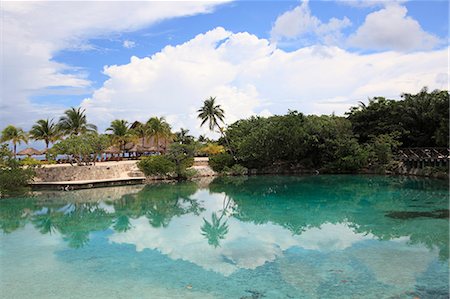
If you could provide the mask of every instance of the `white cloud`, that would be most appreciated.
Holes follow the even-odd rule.
[[[407,51],[416,50],[423,50],[432,49],[441,43],[439,38],[424,31],[416,20],[408,16],[406,7],[395,4],[391,4],[382,9],[367,15],[365,21],[354,34],[349,37],[348,41],[349,45],[362,49],[389,50]]]
[[[75,88],[85,92],[89,91],[91,82],[87,78],[83,70],[57,62],[53,60],[54,55],[60,51],[66,49],[78,50],[92,48],[87,41],[91,38],[100,38],[112,33],[136,30],[165,19],[210,12],[221,1],[189,2],[102,2],[98,1],[82,2],[63,2],[59,1],[47,2],[16,2],[2,1],[1,10],[2,59],[1,64],[0,126],[4,126],[9,123],[30,127],[31,121],[43,117],[51,117],[64,109],[62,105],[49,105],[43,106],[30,103],[30,99],[37,91],[42,95],[44,90],[50,88]]]
[[[337,47],[321,46],[306,47],[292,52],[286,52],[277,48],[268,41],[247,33],[233,33],[219,27],[180,45],[166,47],[151,57],[132,57],[129,64],[105,67],[104,72],[109,78],[101,88],[83,102],[90,118],[105,129],[113,119],[120,118],[145,121],[152,115],[167,116],[174,128],[184,127],[190,129],[193,134],[207,133],[207,128],[199,128],[200,123],[196,116],[196,111],[206,97],[215,96],[224,109],[227,123],[255,114],[264,115],[284,113],[289,109],[296,109],[305,113],[327,114],[331,113],[342,114],[359,100],[381,95],[396,98],[403,92],[418,92],[423,87],[445,89],[447,83],[442,80],[447,74],[447,50],[411,53],[387,52],[363,55],[346,51]]]
[[[337,3],[348,5],[348,6],[359,7],[363,8],[368,7],[383,6],[390,5],[393,3],[403,3],[408,1],[406,0],[341,0]]]
[[[83,102],[90,120],[104,130],[114,118],[146,120],[152,115],[166,116],[175,129],[182,127],[189,128],[194,135],[208,132],[207,128],[200,129],[196,111],[207,97],[215,95],[225,110],[227,123],[255,114],[266,115],[284,113],[289,109],[295,109],[308,114],[312,113],[325,114],[331,113],[342,114],[358,101],[375,96],[397,97],[403,92],[416,93],[423,87],[446,89],[448,80],[448,49],[409,53],[391,51],[364,55],[347,51],[333,46],[316,45],[289,52],[277,48],[277,44],[245,32],[233,33],[220,27],[199,35],[183,44],[166,47],[151,57],[132,57],[127,64],[106,66],[103,71],[109,78]],[[45,94],[46,88],[63,86],[79,93],[93,89],[82,70],[53,61],[52,56],[63,49],[80,49],[86,46],[91,37],[101,37],[116,32],[136,30],[165,18],[207,12],[213,7],[213,3],[186,2],[180,3],[118,2],[55,3],[41,2],[13,3],[3,2],[3,49],[0,126],[12,123],[27,128],[40,117],[57,117],[65,107],[61,104],[30,104],[30,95]],[[317,34],[330,34],[335,32],[329,28],[339,28],[340,21],[323,23],[310,14],[307,4],[302,3],[300,11],[310,18],[305,24],[297,26],[297,33],[312,27]],[[53,88],[49,93],[65,93]]]
[[[122,44],[124,48],[130,49],[135,47],[136,45],[136,43],[134,41],[126,40],[122,42],[124,43]]]
[[[312,15],[308,5],[308,1],[304,0],[300,5],[291,10],[284,13],[278,17],[271,31],[271,35],[273,40],[290,39],[298,39],[304,37],[313,36],[323,43],[328,44],[337,44],[342,38],[341,30],[351,25],[350,21],[346,16],[342,19],[332,18],[326,23],[324,23],[314,15]]]

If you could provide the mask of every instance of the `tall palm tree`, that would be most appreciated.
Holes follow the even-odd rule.
[[[17,128],[13,125],[9,125],[2,131],[1,138],[1,142],[6,142],[11,141],[13,145],[13,148],[14,158],[16,158],[16,146],[22,142],[28,143],[28,137],[26,133],[21,128]]]
[[[30,133],[30,137],[35,140],[44,140],[44,141],[46,145],[46,150],[48,150],[49,144],[50,142],[53,143],[58,140],[61,136],[61,132],[60,132],[58,127],[53,121],[48,119],[45,120],[40,118],[32,128],[29,133]]]
[[[126,120],[114,120],[113,122],[112,120],[110,127],[105,130],[107,131],[111,131],[112,142],[119,145],[120,150],[123,151],[126,143],[132,139],[132,134],[130,131],[128,123]]]
[[[72,107],[64,112],[65,115],[60,118],[58,125],[61,130],[67,135],[78,135],[82,133],[89,132],[94,132],[98,129],[95,125],[88,123],[86,117],[85,113],[85,109]]]
[[[216,104],[216,97],[210,97],[205,100],[203,105],[197,112],[199,113],[198,116],[202,121],[201,126],[208,122],[208,127],[212,132],[217,127],[222,137],[224,138],[229,150],[233,157],[235,157],[233,152],[231,148],[227,137],[224,133],[224,130],[219,123],[224,123],[224,111],[220,105]]]
[[[134,135],[141,139],[142,143],[142,146],[144,146],[145,142],[145,138],[148,137],[149,134],[147,125],[142,123],[138,121],[135,121],[130,127],[130,129]]]
[[[159,150],[159,142],[160,138],[164,138],[165,142],[165,145],[167,145],[167,140],[169,140],[172,136],[171,129],[170,125],[166,122],[164,117],[152,117],[147,121],[146,126],[148,127],[148,131],[151,137],[152,136],[153,136],[157,147]]]

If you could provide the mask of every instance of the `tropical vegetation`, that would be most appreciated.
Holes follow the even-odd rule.
[[[26,133],[20,128],[18,128],[12,125],[9,125],[2,131],[0,140],[2,141],[0,142],[6,142],[10,141],[13,145],[13,152],[14,158],[16,157],[17,145],[19,144],[20,146],[21,142],[23,142],[27,143],[28,141],[28,137]]]
[[[8,148],[7,144],[2,144],[0,147],[0,197],[21,193],[27,190],[28,183],[33,177],[35,173],[33,167],[21,167],[20,163],[15,159],[13,154]]]
[[[97,131],[97,127],[93,124],[88,123],[86,115],[85,110],[80,107],[76,108],[72,107],[64,112],[64,116],[61,117],[58,123],[59,129],[66,135],[77,135],[88,132],[93,132]]]
[[[430,92],[424,87],[418,94],[402,94],[400,101],[377,96],[348,110],[345,116],[325,115],[306,115],[297,111],[290,111],[286,114],[267,117],[253,117],[239,120],[229,125],[225,124],[225,112],[215,97],[208,97],[197,111],[201,126],[206,125],[213,132],[220,134],[219,140],[212,140],[200,135],[197,139],[183,128],[174,133],[164,117],[151,117],[145,122],[117,119],[112,121],[105,134],[98,134],[96,126],[88,122],[85,109],[72,107],[66,111],[56,124],[50,119],[41,119],[36,122],[28,133],[20,128],[10,125],[1,131],[1,142],[12,144],[12,157],[16,156],[17,146],[31,139],[44,141],[47,150],[52,142],[53,148],[47,152],[53,156],[66,155],[68,159],[79,165],[94,163],[98,156],[114,144],[122,153],[126,153],[125,144],[141,142],[143,147],[151,138],[156,145],[155,154],[162,153],[167,161],[160,158],[144,159],[148,173],[159,173],[165,169],[171,169],[177,178],[182,179],[190,175],[187,169],[192,163],[193,155],[204,155],[209,156],[210,165],[214,170],[228,174],[248,173],[248,169],[273,170],[312,169],[335,172],[352,172],[367,168],[383,170],[392,166],[396,150],[403,147],[449,147],[449,91],[434,90]],[[23,165],[38,164],[31,160]]]

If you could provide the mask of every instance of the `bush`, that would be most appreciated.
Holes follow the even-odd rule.
[[[208,156],[215,155],[222,153],[225,151],[224,147],[215,143],[208,143],[200,149],[200,153],[204,154]]]
[[[20,165],[25,166],[38,166],[44,164],[43,162],[36,159],[29,157],[27,157],[19,161]]]
[[[34,177],[35,173],[33,168],[31,167],[22,168],[17,160],[12,157],[12,153],[8,149],[6,144],[3,144],[0,148],[0,197],[12,195],[16,195],[24,192],[28,190],[28,184],[30,180]]]
[[[175,171],[175,163],[164,156],[152,156],[148,157],[144,157],[138,162],[138,166],[141,171],[143,171],[146,176],[163,175],[167,175]]]
[[[225,167],[232,167],[235,162],[232,156],[228,153],[227,154],[226,152],[215,155],[209,157],[209,164],[213,170],[217,172],[221,172],[223,171]]]
[[[225,166],[222,172],[227,175],[234,175],[232,176],[239,175],[247,175],[248,173],[248,169],[245,167],[239,164],[236,164],[231,167]]]

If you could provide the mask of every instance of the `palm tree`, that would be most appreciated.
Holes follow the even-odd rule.
[[[16,158],[16,146],[22,142],[28,143],[28,137],[26,133],[21,128],[17,128],[12,125],[8,125],[2,132],[0,141],[3,142],[11,141],[13,145],[13,148],[14,158]]]
[[[189,131],[190,130],[186,129],[180,128],[180,131],[175,133],[175,140],[181,144],[190,144],[194,141],[194,137],[190,135],[188,135]]]
[[[85,110],[80,107],[77,109],[72,107],[64,112],[65,115],[60,118],[58,125],[61,130],[67,135],[78,135],[82,133],[89,132],[94,132],[98,129],[95,125],[88,123],[85,114]]]
[[[148,128],[149,135],[154,137],[157,148],[159,149],[159,140],[160,138],[164,138],[166,147],[167,149],[167,140],[171,138],[172,136],[171,129],[170,125],[166,122],[164,117],[152,117],[147,121],[146,125]]]
[[[112,120],[110,127],[105,130],[107,131],[111,131],[112,142],[119,145],[120,150],[123,151],[126,143],[132,139],[132,135],[129,128],[128,123],[126,120],[114,120],[113,122]]]
[[[204,101],[203,107],[198,110],[198,118],[202,119],[201,127],[207,122],[210,130],[213,131],[216,126],[218,128],[221,135],[225,140],[231,154],[235,158],[234,154],[229,144],[228,139],[224,133],[224,129],[220,126],[219,122],[224,123],[224,111],[221,106],[215,103],[216,97],[210,97]]]
[[[149,134],[147,125],[140,122],[139,121],[135,121],[130,127],[130,129],[134,135],[135,135],[142,140],[142,146],[144,146],[145,142],[145,138],[148,137]]]
[[[51,142],[53,143],[58,140],[61,136],[61,134],[59,130],[57,125],[52,121],[54,120],[45,119],[47,120],[41,119],[36,122],[36,123],[32,128],[29,133],[30,133],[30,137],[34,139],[35,140],[44,140],[46,145],[46,150],[48,150],[49,144]]]

